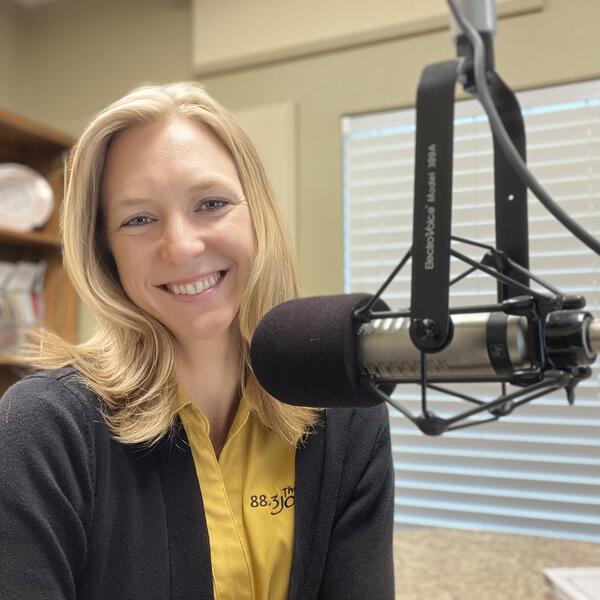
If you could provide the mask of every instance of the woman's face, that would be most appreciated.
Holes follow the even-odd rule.
[[[180,117],[156,124],[134,127],[118,135],[111,145],[106,159],[103,182],[102,205],[108,243],[115,260],[122,286],[130,299],[140,308],[164,324],[180,342],[211,339],[227,331],[236,316],[253,261],[255,243],[249,210],[233,159],[223,145],[208,128]]]

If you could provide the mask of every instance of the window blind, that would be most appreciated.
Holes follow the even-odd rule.
[[[399,526],[432,526],[501,531],[600,542],[600,370],[595,363],[592,377],[578,386],[575,406],[568,406],[564,392],[548,395],[521,407],[499,421],[433,437],[427,437],[397,411],[390,409],[393,451],[396,476],[395,523]],[[416,110],[408,109],[352,116],[342,118],[344,213],[344,269],[345,291],[374,293],[411,245]],[[600,234],[600,80],[528,91],[518,94],[526,126],[528,165],[553,198],[594,236]],[[467,100],[456,104],[453,185],[453,234],[494,245],[493,143],[486,116],[477,101]],[[590,312],[600,315],[599,259],[547,212],[531,192],[528,197],[531,270],[565,292],[585,295]],[[496,282],[484,274],[474,273],[452,288],[450,306],[488,304],[496,300]],[[410,262],[382,296],[393,309],[408,308],[410,301]],[[469,408],[464,402],[429,390],[428,398],[434,411],[445,417]],[[420,413],[420,389],[413,384],[398,385],[393,397],[416,414]],[[471,385],[453,388],[488,401],[500,394],[499,384]],[[465,270],[465,265],[452,260],[451,277]],[[482,251],[468,252],[480,260]]]

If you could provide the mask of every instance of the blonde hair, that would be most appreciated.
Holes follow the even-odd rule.
[[[43,332],[41,352],[28,361],[36,366],[48,368],[73,365],[83,377],[84,383],[102,398],[105,406],[104,418],[115,439],[123,443],[153,443],[172,430],[175,417],[177,386],[174,376],[174,338],[166,327],[136,306],[124,292],[105,238],[100,205],[102,174],[110,143],[118,133],[137,125],[153,123],[176,116],[207,126],[227,148],[234,160],[249,208],[256,238],[256,255],[236,320],[241,340],[240,389],[248,399],[251,409],[262,423],[292,445],[297,445],[310,433],[318,418],[318,410],[284,405],[263,391],[253,374],[249,360],[249,346],[252,334],[262,316],[275,305],[298,295],[297,277],[292,251],[277,201],[253,144],[231,115],[193,81],[161,86],[144,86],[134,90],[99,113],[88,126],[69,155],[65,177],[65,196],[62,207],[61,220],[65,267],[80,297],[97,319],[98,328],[92,338],[83,344],[71,344],[51,333]]]

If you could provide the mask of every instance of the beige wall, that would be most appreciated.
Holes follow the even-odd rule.
[[[222,0],[208,4],[206,0],[191,0],[193,36],[192,53],[195,72],[200,75],[223,72],[228,69],[243,67],[296,58],[326,51],[338,51],[345,48],[443,29],[448,26],[449,14],[446,0],[378,0],[374,3],[359,0],[305,0],[298,2],[291,0],[253,0],[247,3],[236,0]],[[494,0],[498,15],[515,14],[539,9],[544,0]]]
[[[93,114],[135,86],[150,82],[167,82],[192,78],[190,49],[189,0],[61,0],[26,12],[21,50],[26,69],[21,72],[21,93],[22,111],[76,136]]]
[[[19,78],[20,47],[19,43],[22,24],[22,10],[8,0],[0,0],[0,107],[14,110],[18,110],[20,76]]]
[[[236,111],[291,101],[297,106],[297,198],[297,222],[299,261],[304,294],[335,293],[342,290],[342,209],[340,117],[345,114],[412,105],[421,68],[429,63],[453,57],[448,31],[435,32],[342,50],[201,78],[209,91],[228,107]],[[19,43],[21,111],[75,135],[89,116],[133,86],[146,81],[167,81],[192,78],[191,55],[191,6],[187,0],[65,0],[27,12]],[[496,46],[498,71],[515,90],[600,76],[600,0],[545,0],[543,11],[501,19]]]

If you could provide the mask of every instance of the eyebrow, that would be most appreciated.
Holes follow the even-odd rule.
[[[218,176],[211,176],[198,181],[187,188],[186,193],[202,191],[218,186],[232,188],[232,180]],[[118,200],[112,206],[113,210],[123,208],[129,208],[149,202],[149,198],[134,196],[129,197],[125,197]]]

